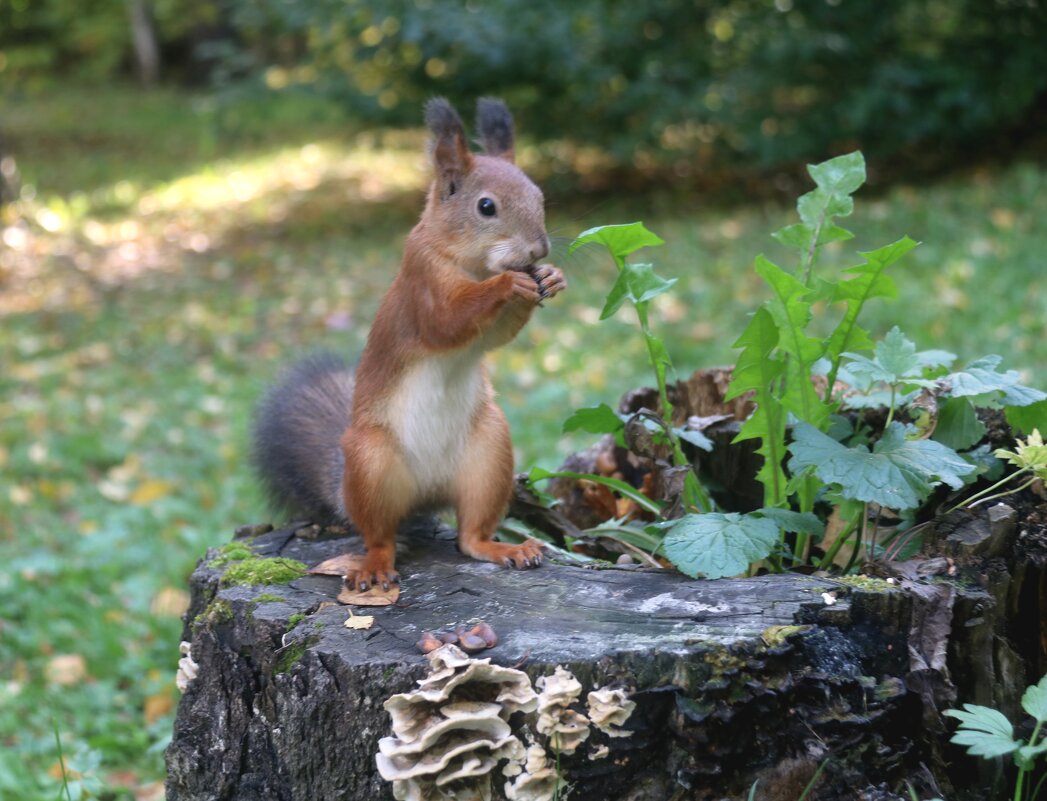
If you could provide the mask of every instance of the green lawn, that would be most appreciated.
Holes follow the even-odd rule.
[[[85,786],[82,797],[156,798],[176,695],[173,682],[186,576],[205,548],[226,540],[234,526],[267,518],[244,458],[251,402],[287,361],[316,347],[358,352],[383,290],[397,267],[403,238],[421,209],[424,180],[421,132],[359,131],[319,103],[291,100],[228,108],[178,93],[102,88],[4,99],[4,131],[21,173],[24,200],[4,213],[0,254],[0,561],[0,729],[0,798],[54,801],[62,784],[54,735]],[[787,258],[767,233],[794,218],[789,206],[720,207],[703,197],[668,192],[656,196],[591,199],[552,195],[547,200],[557,259],[572,281],[568,292],[545,305],[516,343],[492,357],[494,379],[514,431],[519,465],[554,465],[580,442],[559,437],[560,421],[576,406],[609,401],[647,378],[643,346],[625,309],[613,322],[596,322],[615,267],[596,250],[565,256],[570,238],[591,225],[642,219],[669,244],[648,254],[663,275],[679,278],[678,291],[659,299],[654,320],[681,371],[728,362],[747,314],[764,295],[751,266],[757,252]],[[995,351],[1039,386],[1047,385],[1047,296],[1041,279],[1047,234],[1034,210],[1047,192],[1047,170],[1018,163],[1002,171],[970,171],[933,186],[897,186],[878,195],[858,193],[853,246],[868,250],[908,234],[924,243],[895,273],[902,291],[896,304],[872,303],[865,322],[877,334],[898,323],[920,347],[953,349],[964,361]],[[537,148],[524,145],[521,159],[540,174]],[[829,259],[848,264],[853,250],[836,249]]]

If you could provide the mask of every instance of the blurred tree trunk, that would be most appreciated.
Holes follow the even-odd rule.
[[[155,84],[159,76],[160,66],[160,55],[151,0],[128,0],[132,38],[138,75],[144,85],[149,86]]]

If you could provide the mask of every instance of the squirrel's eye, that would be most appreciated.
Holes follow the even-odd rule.
[[[478,210],[481,215],[488,217],[496,216],[496,206],[493,200],[484,196],[478,203]]]

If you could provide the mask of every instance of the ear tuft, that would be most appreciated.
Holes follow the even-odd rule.
[[[464,128],[460,116],[446,98],[436,97],[429,100],[425,106],[425,118],[426,124],[437,141],[444,140],[451,140],[457,135],[464,137]]]
[[[511,162],[514,162],[514,129],[512,116],[502,99],[486,97],[479,100],[477,104],[477,127],[480,143],[488,155],[499,157]]]
[[[441,197],[446,198],[454,194],[462,179],[472,169],[472,157],[466,142],[464,128],[457,112],[445,98],[433,98],[426,103],[425,110],[426,123],[432,134],[431,153]]]

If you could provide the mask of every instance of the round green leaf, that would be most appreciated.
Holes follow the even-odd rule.
[[[769,519],[735,513],[690,514],[677,521],[667,533],[663,544],[664,552],[682,572],[694,577],[718,578],[737,575],[747,570],[750,563],[763,559],[771,553],[778,541],[779,529],[777,524]]]

